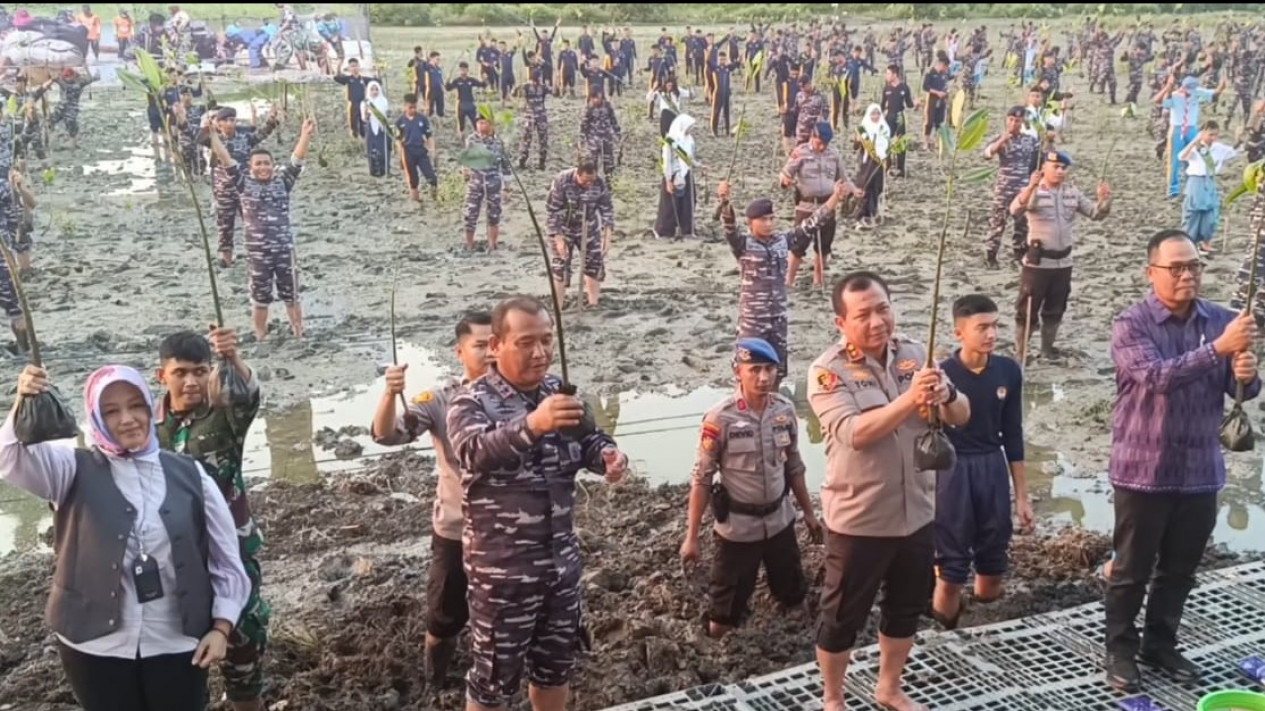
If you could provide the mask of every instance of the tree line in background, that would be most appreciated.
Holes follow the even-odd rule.
[[[741,4],[684,3],[676,4],[587,4],[493,3],[432,5],[384,3],[369,5],[371,22],[380,25],[403,26],[476,25],[522,25],[533,19],[538,25],[550,24],[560,15],[565,23],[673,23],[741,24],[757,20],[780,21],[835,17],[840,10],[849,9],[849,15],[878,20],[932,20],[977,18],[1052,19],[1090,15],[1122,16],[1204,13],[1234,11],[1259,14],[1265,11],[1265,3],[1253,4],[1216,3],[1212,4],[1169,3],[1143,4],[957,4],[933,3],[841,5],[805,3]]]

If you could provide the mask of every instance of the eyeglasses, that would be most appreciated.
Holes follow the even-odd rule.
[[[1185,274],[1189,274],[1193,276],[1198,276],[1205,270],[1205,264],[1202,262],[1191,262],[1166,265],[1149,264],[1150,267],[1167,271],[1173,278],[1179,278]]]

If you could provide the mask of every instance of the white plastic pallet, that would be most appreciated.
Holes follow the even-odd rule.
[[[905,690],[915,700],[941,711],[1119,711],[1119,702],[1130,697],[1108,687],[1102,673],[1103,609],[1099,602],[1076,608],[954,632],[922,633],[904,675]],[[1205,674],[1198,685],[1182,686],[1144,668],[1145,695],[1165,710],[1182,711],[1194,708],[1199,698],[1214,690],[1249,687],[1249,682],[1238,674],[1237,663],[1250,656],[1265,656],[1265,561],[1201,574],[1188,601],[1180,633],[1184,653],[1199,665]],[[819,711],[822,689],[817,664],[807,664],[730,685],[712,684],[673,694],[614,707],[607,711]],[[848,711],[878,711],[871,701],[878,670],[878,649],[873,646],[856,651],[845,686]]]

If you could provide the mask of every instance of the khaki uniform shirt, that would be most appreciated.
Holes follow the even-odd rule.
[[[796,147],[782,170],[782,175],[793,181],[805,206],[814,204],[806,201],[824,200],[832,195],[836,181],[846,179],[847,175],[843,160],[837,150],[828,145],[823,152],[813,151],[809,142]]]
[[[732,501],[756,505],[769,504],[781,498],[781,506],[774,512],[761,518],[732,512],[725,523],[715,523],[714,531],[726,540],[736,542],[749,542],[766,540],[780,533],[793,523],[796,515],[788,488],[792,479],[804,476],[805,466],[798,447],[798,424],[792,401],[778,394],[770,394],[763,413],[748,408],[740,393],[735,393],[705,413],[698,453],[691,475],[693,487],[710,487],[717,472]]]
[[[1011,214],[1027,214],[1029,242],[1039,241],[1044,250],[1055,252],[1072,248],[1074,244],[1073,227],[1077,213],[1093,220],[1100,220],[1108,214],[1109,209],[1106,204],[1100,211],[1096,201],[1076,188],[1064,185],[1054,191],[1042,186],[1037,187],[1033,209],[1027,210],[1027,203],[1021,203],[1018,193],[1013,200],[1010,207]],[[1059,269],[1073,266],[1072,254],[1060,259],[1042,258],[1039,264],[1031,265],[1024,261],[1025,266],[1044,269]]]
[[[860,450],[852,445],[854,423],[862,413],[889,404],[910,387],[915,373],[926,364],[925,346],[898,335],[890,343],[885,366],[843,341],[831,347],[810,366],[808,388],[810,405],[819,419],[826,444],[827,462],[821,499],[825,524],[833,532],[857,536],[880,537],[906,537],[933,522],[936,484],[935,471],[917,471],[913,459],[915,437],[929,429],[926,421],[915,412],[889,436]]]

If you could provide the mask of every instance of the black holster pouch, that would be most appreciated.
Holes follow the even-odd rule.
[[[730,515],[731,501],[728,493],[724,486],[718,482],[712,483],[711,501],[711,505],[714,518],[717,523],[726,523]]]
[[[1041,262],[1043,251],[1041,244],[1034,241],[1029,243],[1025,256],[1025,264],[1032,266],[1038,266]]]

